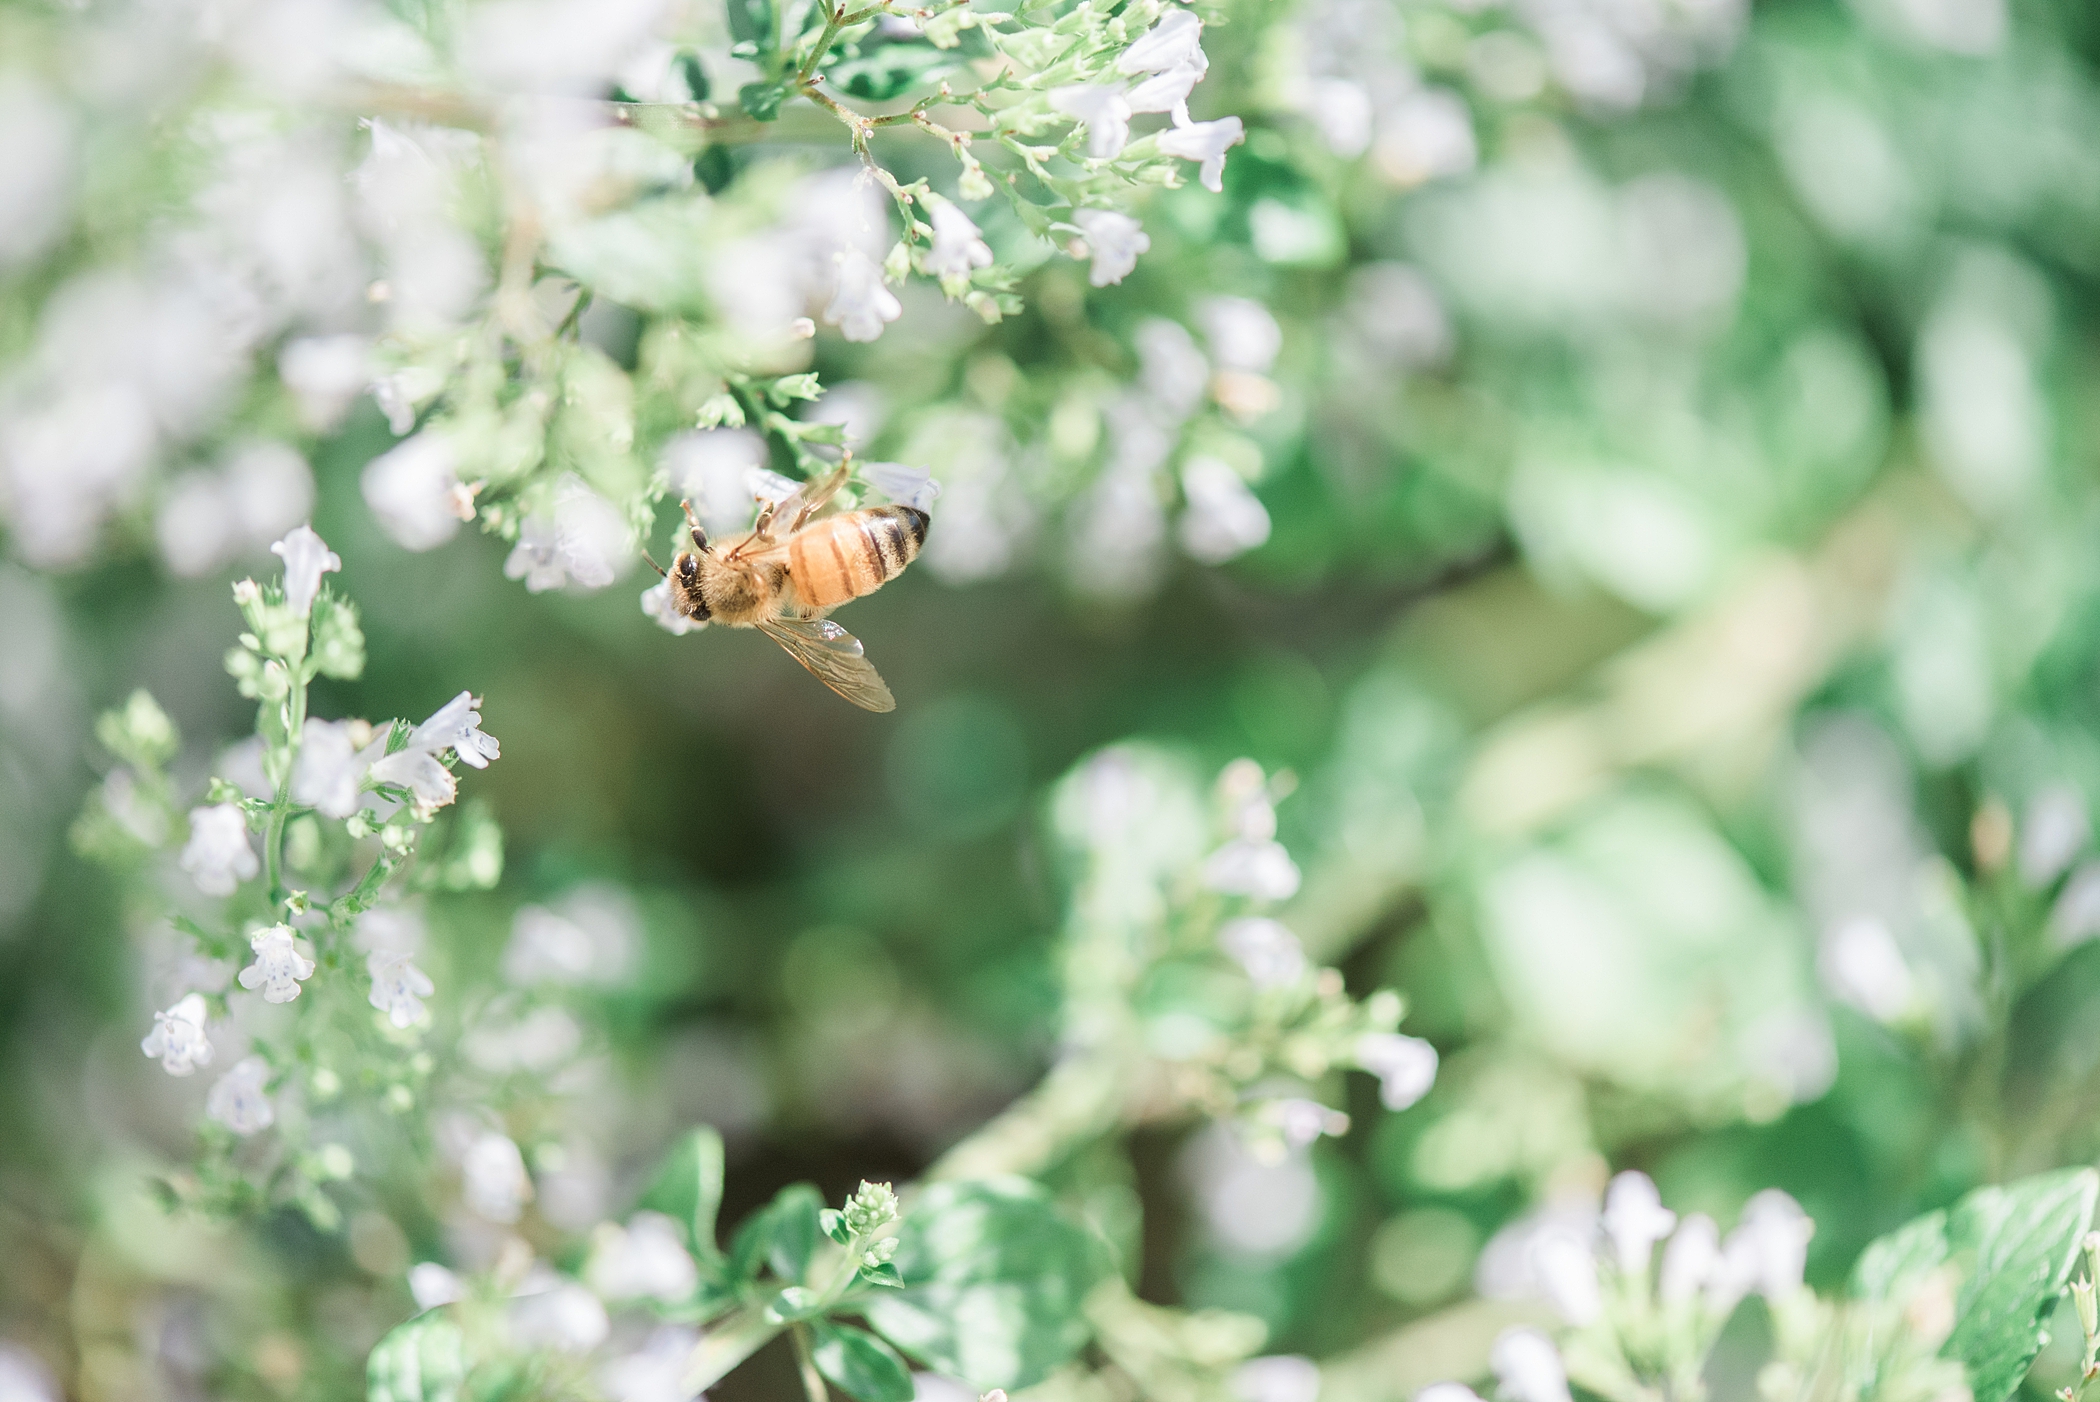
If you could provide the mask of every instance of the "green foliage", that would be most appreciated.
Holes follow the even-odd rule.
[[[723,1258],[716,1237],[716,1223],[723,1192],[724,1152],[720,1133],[704,1125],[689,1132],[666,1157],[654,1180],[637,1203],[641,1207],[663,1213],[683,1226],[690,1248],[702,1262],[715,1262]]]
[[[459,1402],[467,1381],[468,1366],[467,1347],[462,1329],[446,1309],[428,1311],[394,1328],[374,1346],[367,1361],[367,1402]]]
[[[907,1366],[894,1350],[866,1331],[848,1326],[819,1323],[811,1326],[813,1340],[812,1357],[822,1375],[850,1396],[865,1402],[910,1402],[916,1392]]]
[[[2045,1326],[2064,1289],[2100,1194],[2100,1175],[2086,1168],[2047,1174],[1973,1192],[1949,1209],[1928,1214],[1876,1241],[1862,1255],[1851,1278],[1853,1295],[1869,1302],[1907,1302],[1938,1270],[1951,1269],[1959,1278],[1954,1327],[1943,1352],[1964,1365],[1975,1402],[2005,1402],[2018,1387],[2047,1336]]]
[[[933,1184],[906,1214],[895,1263],[905,1288],[871,1298],[863,1307],[869,1321],[885,1338],[940,1372],[969,1378],[982,1387],[1023,1388],[1041,1380],[1077,1353],[1089,1334],[1081,1306],[1106,1269],[1098,1241],[1063,1215],[1041,1187],[1018,1181]]]

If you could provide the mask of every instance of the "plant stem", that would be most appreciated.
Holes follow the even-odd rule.
[[[828,1402],[828,1393],[824,1379],[814,1362],[809,1340],[809,1331],[806,1325],[799,1323],[792,1328],[792,1337],[802,1383],[809,1402]]]
[[[281,882],[283,837],[291,806],[290,786],[297,761],[307,707],[307,680],[305,662],[301,659],[289,667],[290,684],[285,703],[286,725],[286,763],[274,797],[265,835],[264,852],[269,897],[273,907],[283,899],[285,890]]]
[[[694,1395],[710,1387],[773,1339],[786,1325],[767,1318],[766,1304],[747,1305],[726,1319],[721,1325],[702,1336],[689,1360],[683,1382],[685,1395]]]

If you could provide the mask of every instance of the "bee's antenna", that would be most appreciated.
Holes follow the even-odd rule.
[[[668,578],[667,572],[660,565],[659,566],[645,549],[642,552],[644,558],[659,575]]]

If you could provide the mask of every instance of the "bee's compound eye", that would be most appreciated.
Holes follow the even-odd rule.
[[[698,576],[697,562],[691,554],[681,555],[677,562],[676,567],[682,579],[689,582]]]

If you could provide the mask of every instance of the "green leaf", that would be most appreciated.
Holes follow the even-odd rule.
[[[875,1265],[862,1267],[858,1273],[859,1279],[869,1284],[889,1288],[902,1288],[904,1283],[895,1263],[885,1262]]]
[[[724,1178],[724,1153],[721,1137],[713,1128],[703,1126],[692,1131],[671,1152],[637,1206],[666,1214],[687,1227],[690,1246],[702,1261],[718,1261],[722,1257],[715,1236]]]
[[[373,1347],[367,1362],[367,1402],[457,1402],[468,1370],[463,1332],[446,1311],[433,1309],[394,1328]]]
[[[819,1218],[824,1203],[817,1189],[807,1183],[785,1186],[769,1204],[740,1225],[732,1246],[732,1270],[739,1279],[752,1277],[762,1260],[783,1281],[802,1282],[820,1231]]]
[[[944,50],[924,40],[862,45],[838,60],[827,64],[822,70],[827,85],[861,100],[887,102],[914,88],[928,84],[961,65],[963,55],[952,50]]]
[[[907,1365],[891,1348],[869,1333],[853,1327],[819,1323],[812,1326],[814,1342],[812,1357],[820,1373],[838,1388],[863,1402],[910,1402],[916,1393]]]
[[[825,1235],[838,1244],[845,1245],[850,1243],[852,1236],[851,1229],[846,1226],[843,1212],[836,1209],[827,1208],[819,1215],[820,1226]]]
[[[732,40],[739,44],[750,44],[756,54],[769,53],[775,46],[777,35],[774,6],[771,0],[728,0],[727,9]]]
[[[1103,1256],[1091,1234],[1062,1216],[1042,1189],[1019,1178],[933,1185],[904,1219],[895,1263],[905,1288],[867,1301],[865,1317],[888,1340],[942,1372],[971,1379],[977,1387],[1016,1389],[1034,1384],[1076,1354],[1089,1336],[1080,1306],[1105,1271]]]
[[[770,122],[776,119],[787,93],[781,84],[772,82],[756,82],[742,86],[738,93],[738,100],[744,111],[755,120],[762,122]]]
[[[1965,1365],[1974,1402],[2006,1402],[2018,1388],[2043,1341],[2046,1317],[2065,1288],[2082,1234],[2089,1227],[2100,1190],[2100,1174],[2081,1169],[2047,1174],[1971,1193],[1950,1209],[1921,1217],[1871,1244],[1854,1269],[1852,1291],[1860,1299],[1901,1303],[1934,1272],[1947,1265],[1960,1273],[1955,1325],[1941,1352]]]
[[[802,1286],[790,1286],[783,1289],[768,1308],[767,1313],[770,1318],[778,1322],[796,1321],[810,1318],[822,1308],[822,1298],[818,1292]]]

